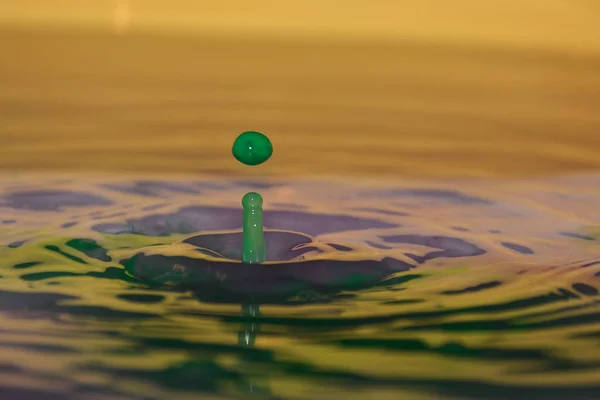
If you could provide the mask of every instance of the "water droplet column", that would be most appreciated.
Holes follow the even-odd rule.
[[[249,192],[242,198],[243,214],[243,243],[242,262],[247,263],[263,263],[266,259],[266,246],[263,228],[263,212],[262,208],[263,200],[259,194],[254,192]]]

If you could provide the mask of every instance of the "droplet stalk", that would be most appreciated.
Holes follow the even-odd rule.
[[[266,259],[266,247],[263,226],[263,209],[262,211],[263,199],[259,194],[254,192],[249,192],[242,198],[243,214],[243,240],[242,263],[263,263]]]

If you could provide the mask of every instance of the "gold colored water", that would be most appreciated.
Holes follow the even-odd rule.
[[[260,174],[286,176],[326,174],[401,177],[515,177],[596,170],[599,166],[600,59],[592,53],[570,54],[479,48],[450,48],[410,43],[394,45],[261,41],[164,37],[131,33],[125,37],[88,33],[73,34],[49,31],[4,32],[0,36],[3,55],[0,65],[0,115],[4,151],[0,166],[14,171],[44,169],[196,173],[207,172],[224,175],[257,173],[230,161],[229,152],[235,135],[252,128],[266,133],[277,145],[270,167],[261,169]]]
[[[600,211],[599,149],[600,60],[592,54],[410,44],[390,44],[162,37],[134,32],[124,37],[88,32],[26,31],[0,32],[0,135],[2,142],[0,194],[0,398],[80,398],[173,399],[246,397],[297,399],[371,398],[452,399],[587,399],[599,397]],[[327,265],[305,276],[276,276],[276,270],[260,270],[270,296],[260,301],[228,283],[240,278],[235,273],[207,286],[157,285],[190,272],[190,257],[156,266],[154,279],[139,280],[138,270],[126,268],[122,258],[137,253],[181,256],[177,243],[203,233],[226,232],[241,228],[241,196],[255,189],[265,198],[265,227],[302,232],[339,248],[338,258],[395,259],[394,269],[381,281],[357,287],[355,279],[339,282]],[[240,132],[252,129],[267,133],[276,147],[272,159],[257,170],[233,161],[230,144]],[[362,278],[375,276],[380,265],[351,264]]]

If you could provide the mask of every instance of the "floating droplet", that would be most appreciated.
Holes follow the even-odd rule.
[[[273,152],[273,147],[270,140],[266,136],[261,133],[253,131],[247,131],[238,136],[233,145],[232,152],[235,158],[243,164],[255,166],[263,163],[269,159]]]

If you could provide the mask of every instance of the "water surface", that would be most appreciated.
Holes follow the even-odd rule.
[[[337,180],[263,180],[250,183],[211,177],[115,180],[114,176],[47,176],[3,177],[1,205],[3,257],[0,282],[2,328],[0,343],[1,385],[4,393],[29,393],[36,398],[91,398],[98,393],[129,398],[194,398],[200,395],[305,399],[373,396],[386,399],[401,395],[411,398],[586,399],[597,397],[600,359],[598,348],[600,271],[598,211],[600,177],[584,176],[515,182],[450,181],[440,182],[390,181],[353,183]],[[350,257],[397,260],[402,267],[375,281],[326,287],[323,282],[305,284],[298,289],[277,291],[279,281],[267,288],[276,294],[267,298],[243,293],[241,289],[229,296],[220,290],[234,275],[204,286],[145,280],[128,272],[120,261],[128,255],[151,250],[156,254],[176,254],[176,243],[203,233],[229,232],[241,228],[240,197],[252,186],[260,186],[265,202],[265,228],[298,231],[334,248],[334,258]]]
[[[428,43],[343,43],[158,36],[135,31],[123,36],[87,31],[22,31],[0,30],[0,137],[2,141],[0,196],[0,397],[11,399],[184,399],[211,398],[338,399],[600,399],[600,316],[599,177],[600,159],[600,62],[597,55],[464,46],[449,48]],[[252,274],[240,264],[213,270],[194,246],[214,237],[234,239],[242,226],[241,197],[248,191],[257,191],[265,198],[265,226],[277,238],[308,238],[311,247],[281,249],[291,260],[262,267]],[[257,169],[246,168],[231,158],[231,143],[240,132],[252,129],[267,133],[277,149],[271,161]],[[126,262],[140,253],[149,261],[138,269]],[[235,252],[221,240],[218,249],[235,258]]]

